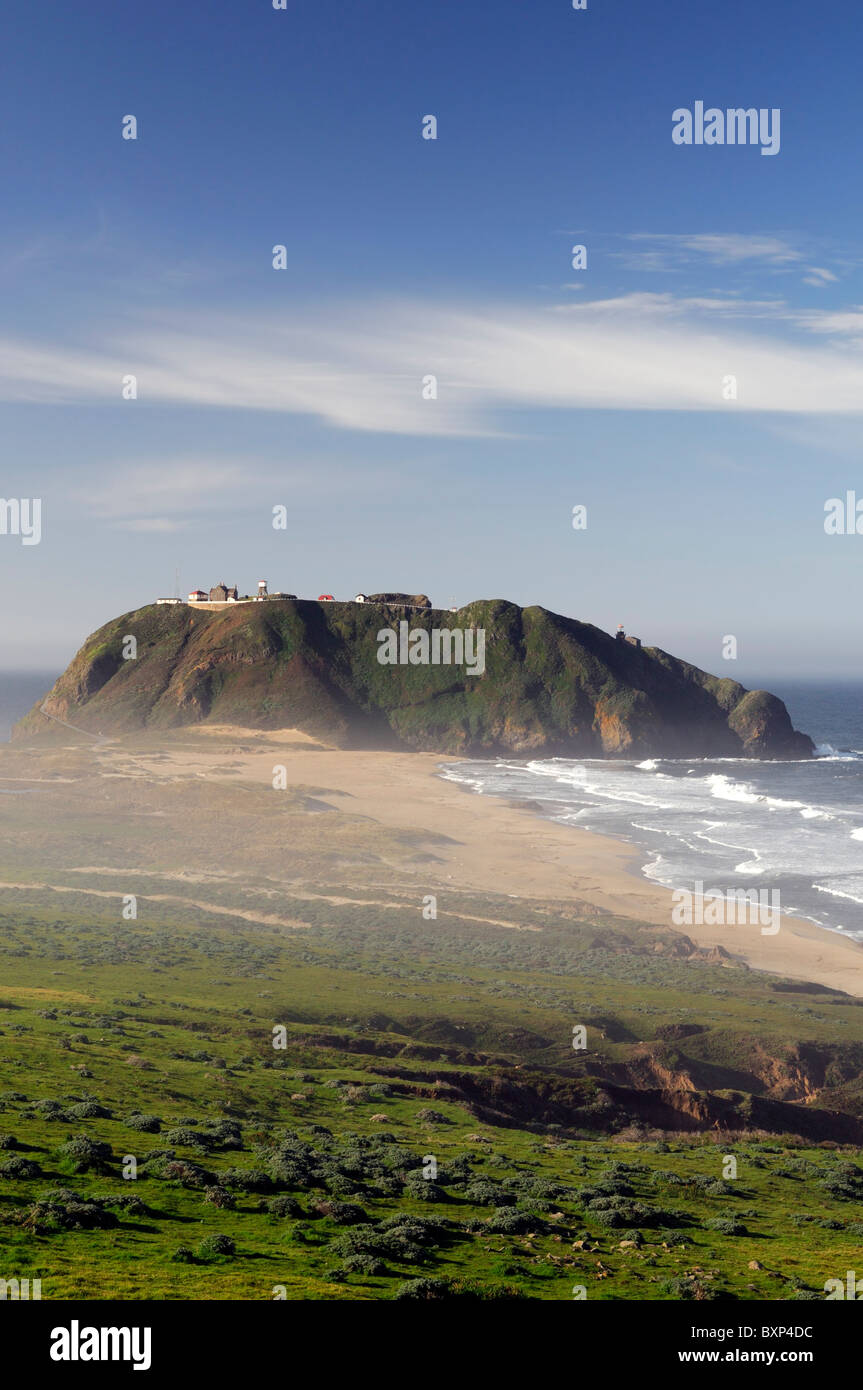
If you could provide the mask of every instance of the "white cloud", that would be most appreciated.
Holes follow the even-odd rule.
[[[118,521],[136,515],[140,520],[123,523],[130,529],[169,529],[160,523],[164,513],[175,510],[184,511],[195,508],[201,511],[210,509],[225,494],[238,494],[244,486],[244,469],[241,459],[233,465],[227,462],[183,457],[152,462],[113,463],[101,472],[99,483],[88,491],[92,498],[91,509],[97,516]]]
[[[863,311],[856,306],[842,313],[792,310],[783,301],[633,294],[609,299],[563,304],[547,310],[508,306],[474,308],[386,302],[322,312],[296,312],[287,320],[216,317],[150,319],[139,332],[105,333],[95,345],[75,349],[0,341],[0,394],[9,401],[95,403],[130,412],[159,403],[311,415],[336,428],[415,435],[463,436],[505,434],[512,426],[512,411],[574,409],[749,410],[830,414],[863,411]],[[236,486],[237,463],[200,460],[125,475],[100,501],[105,513],[129,518],[170,513],[164,500]],[[138,377],[139,401],[120,400],[121,378],[130,371]],[[732,404],[722,401],[721,382],[729,374],[738,377],[741,398]],[[438,379],[438,400],[423,400],[422,380],[433,373]]]
[[[200,527],[226,515],[252,511],[260,517],[270,516],[274,504],[316,503],[331,497],[335,488],[342,502],[391,494],[395,485],[406,488],[401,469],[366,460],[361,467],[317,455],[311,462],[301,458],[289,464],[243,453],[230,457],[177,456],[155,460],[125,460],[112,458],[77,469],[67,480],[59,482],[53,496],[68,514],[94,517],[115,530],[155,534]]]
[[[820,267],[807,267],[806,273],[803,277],[804,283],[818,287],[822,287],[826,284],[836,282],[838,277],[828,269]]]
[[[726,265],[754,261],[764,265],[785,268],[803,259],[802,253],[785,240],[777,237],[734,233],[667,234],[636,233],[624,238],[630,243],[647,243],[646,249],[623,253],[630,267],[645,270],[668,270],[679,264],[690,264],[699,259],[704,259],[712,265]]]

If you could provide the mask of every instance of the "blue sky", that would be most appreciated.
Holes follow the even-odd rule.
[[[3,496],[42,498],[45,534],[37,547],[0,535],[3,665],[8,669],[61,667],[95,626],[158,595],[225,580],[252,590],[258,579],[305,596],[396,588],[428,592],[440,605],[497,595],[629,630],[707,668],[738,676],[861,674],[858,579],[863,536],[825,536],[824,502],[862,485],[863,354],[857,72],[863,18],[850,2],[823,12],[777,4],[674,7],[592,0],[578,13],[567,0],[347,5],[216,0],[206,6],[12,3],[6,18],[0,154],[5,213],[0,238],[0,423],[4,435]],[[757,147],[674,145],[671,112],[701,100],[708,106],[781,109],[781,152],[765,158]],[[138,400],[120,399],[125,374],[138,376]],[[726,634],[738,637],[738,663],[720,657]],[[288,506],[288,530],[271,528],[273,505]],[[438,117],[438,140],[420,138],[424,115]],[[124,115],[137,116],[138,140],[120,138]],[[571,528],[573,505],[588,506],[587,530]],[[587,246],[587,270],[571,269],[574,244]],[[422,400],[425,375],[438,377],[438,400]],[[287,270],[272,269],[273,245],[287,247]],[[722,400],[721,381],[736,376],[738,400]]]

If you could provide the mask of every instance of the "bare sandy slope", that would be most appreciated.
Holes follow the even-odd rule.
[[[301,783],[343,794],[333,801],[339,808],[396,828],[427,831],[449,837],[451,844],[435,844],[434,853],[444,864],[422,871],[422,892],[446,886],[579,902],[673,930],[671,892],[647,881],[639,874],[643,856],[628,844],[552,822],[497,797],[481,796],[439,777],[441,763],[458,761],[438,754],[348,751],[316,748],[305,735],[293,729],[268,733],[213,727],[183,730],[183,746],[166,746],[170,759],[146,770],[167,775],[207,774],[217,766],[219,780],[270,780],[275,761],[286,767],[288,784]],[[679,929],[700,947],[720,946],[752,967],[795,979],[813,981],[863,997],[863,948],[853,941],[786,915],[777,934],[763,935],[758,925],[719,926],[694,925]],[[241,740],[249,751],[230,750],[232,770],[224,770],[225,740]],[[113,756],[123,761],[119,746]]]

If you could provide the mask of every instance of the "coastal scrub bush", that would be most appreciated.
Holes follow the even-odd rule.
[[[428,1202],[438,1202],[446,1200],[446,1194],[441,1186],[433,1180],[424,1178],[420,1169],[413,1169],[406,1177],[404,1186],[406,1195],[416,1200]]]
[[[501,1207],[515,1204],[517,1200],[516,1194],[505,1191],[498,1184],[480,1179],[468,1185],[463,1194],[466,1200],[472,1204]]]
[[[540,1218],[547,1213],[555,1211],[557,1204],[548,1200],[539,1198],[525,1198],[518,1201],[518,1210],[523,1212],[531,1216],[535,1219]]]
[[[178,1127],[166,1131],[164,1135],[165,1142],[173,1146],[186,1147],[194,1147],[200,1149],[206,1149],[208,1145],[206,1137],[193,1129],[185,1127]]]
[[[223,1150],[233,1150],[242,1149],[243,1145],[241,1127],[236,1121],[225,1119],[209,1122],[203,1126],[201,1133],[204,1143]]]
[[[91,1099],[71,1106],[67,1112],[70,1119],[78,1120],[83,1119],[112,1119],[111,1111]]]
[[[236,1197],[225,1188],[218,1186],[209,1186],[204,1189],[203,1200],[205,1204],[212,1205],[219,1209],[233,1209],[236,1205]]]
[[[315,1185],[317,1180],[314,1168],[302,1160],[282,1153],[277,1153],[268,1160],[268,1170],[271,1177],[277,1184],[290,1188],[302,1189]]]
[[[285,1195],[279,1195],[271,1199],[266,1205],[267,1211],[276,1217],[298,1217],[303,1214],[300,1204],[292,1197]]]
[[[437,1180],[443,1185],[461,1187],[475,1179],[476,1176],[473,1171],[470,1160],[464,1156],[447,1159],[438,1169]]]
[[[438,1247],[444,1228],[440,1223],[428,1218],[396,1215],[380,1225],[379,1231],[384,1243],[382,1248],[391,1258],[406,1262],[418,1262],[425,1258],[425,1250]]]
[[[351,1084],[340,1090],[339,1095],[342,1103],[349,1106],[354,1105],[366,1099],[367,1093],[365,1088],[359,1085]]]
[[[863,1196],[863,1171],[852,1164],[838,1164],[832,1173],[823,1178],[819,1185],[828,1195],[843,1200],[860,1200]]]
[[[41,1175],[41,1168],[38,1162],[18,1156],[13,1156],[0,1164],[0,1176],[15,1179],[30,1179]]]
[[[189,1188],[201,1188],[215,1184],[215,1175],[194,1162],[177,1159],[172,1150],[156,1150],[147,1155],[139,1169],[149,1177],[179,1184]]]
[[[330,1171],[322,1174],[328,1191],[335,1196],[342,1197],[354,1195],[362,1190],[362,1184],[352,1177],[348,1177],[338,1171]]]
[[[686,1301],[697,1300],[714,1300],[720,1296],[718,1292],[691,1275],[666,1280],[661,1283],[660,1288],[670,1299]]]
[[[739,1195],[739,1189],[725,1181],[711,1176],[698,1174],[691,1179],[693,1186],[705,1195],[716,1196],[724,1196],[736,1193]]]
[[[553,1201],[568,1200],[575,1200],[579,1197],[578,1189],[570,1187],[556,1180],[526,1174],[519,1176],[516,1181],[505,1180],[505,1187],[513,1186],[526,1195],[536,1198],[546,1198]]]
[[[215,1233],[206,1236],[200,1241],[197,1250],[198,1258],[207,1259],[219,1257],[227,1257],[235,1255],[236,1251],[235,1242],[225,1234]]]
[[[60,1160],[64,1170],[80,1173],[90,1171],[106,1173],[112,1156],[111,1146],[106,1143],[92,1139],[85,1135],[77,1135],[62,1143],[57,1150],[57,1155]]]
[[[525,1298],[524,1294],[514,1286],[498,1284],[483,1284],[467,1279],[427,1278],[420,1278],[407,1281],[399,1285],[394,1295],[395,1300],[429,1300],[462,1299],[493,1301]]]
[[[705,1228],[727,1236],[743,1236],[747,1234],[746,1226],[731,1218],[720,1217],[708,1219],[704,1224]]]
[[[483,1223],[485,1229],[497,1234],[512,1235],[522,1234],[537,1230],[542,1224],[532,1215],[506,1207],[497,1207],[491,1217]]]
[[[609,1180],[581,1188],[577,1193],[577,1199],[586,1205],[590,1205],[596,1200],[605,1198],[616,1197],[634,1198],[636,1194],[631,1185],[621,1180]]]
[[[102,1207],[115,1209],[130,1215],[137,1215],[141,1216],[149,1214],[149,1209],[142,1199],[135,1194],[122,1194],[110,1195],[103,1197],[89,1199],[98,1202]]]
[[[667,1227],[671,1228],[688,1223],[686,1215],[670,1210],[651,1206],[645,1203],[630,1200],[620,1197],[600,1197],[590,1202],[587,1207],[588,1216],[607,1228],[616,1229],[622,1227]]]
[[[53,1229],[74,1230],[109,1229],[118,1226],[117,1216],[99,1203],[88,1200],[74,1193],[61,1190],[34,1203],[26,1213],[23,1224],[31,1230],[44,1233]]]
[[[368,1216],[361,1206],[343,1201],[326,1199],[317,1201],[312,1204],[314,1210],[320,1215],[328,1218],[340,1225],[354,1225],[363,1223],[368,1224]]]
[[[219,1175],[223,1186],[251,1193],[265,1193],[271,1191],[273,1187],[273,1182],[269,1175],[262,1170],[252,1169],[228,1168]]]
[[[49,1099],[45,1099],[34,1102],[33,1110],[43,1115],[44,1118],[49,1121],[63,1121],[67,1119],[67,1114],[64,1108],[59,1102]]]
[[[402,1183],[398,1178],[391,1176],[384,1176],[375,1179],[374,1184],[374,1188],[377,1194],[383,1197],[394,1197],[399,1196],[402,1190]]]
[[[357,1254],[382,1255],[386,1249],[385,1235],[371,1224],[359,1224],[348,1229],[331,1240],[328,1248],[338,1256],[349,1256]]]
[[[124,1122],[128,1127],[140,1132],[149,1133],[160,1133],[162,1121],[159,1117],[135,1111],[127,1115]]]
[[[387,1271],[385,1263],[374,1256],[360,1254],[347,1257],[343,1262],[342,1269],[347,1273],[359,1273],[374,1277],[385,1275]]]
[[[407,1226],[384,1231],[367,1224],[350,1227],[330,1242],[328,1247],[333,1254],[342,1257],[357,1255],[366,1255],[393,1259],[403,1263],[422,1263],[426,1258],[426,1252],[421,1244],[409,1236]]]

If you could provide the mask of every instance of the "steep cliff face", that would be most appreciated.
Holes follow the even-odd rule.
[[[207,722],[266,728],[295,727],[345,747],[399,746],[451,753],[562,754],[572,756],[739,756],[791,758],[811,756],[812,740],[794,730],[782,701],[764,691],[748,692],[735,681],[714,677],[658,649],[631,647],[593,626],[534,607],[523,609],[502,600],[476,601],[455,612],[366,604],[283,600],[213,611],[151,605],[112,620],[88,639],[43,703],[46,713],[93,732],[106,734]],[[378,633],[408,619],[411,629],[482,629],[485,633],[484,672],[472,675],[465,665],[380,664]],[[58,728],[37,707],[15,727],[15,740],[39,738]],[[137,656],[124,658],[128,637],[135,637]]]

